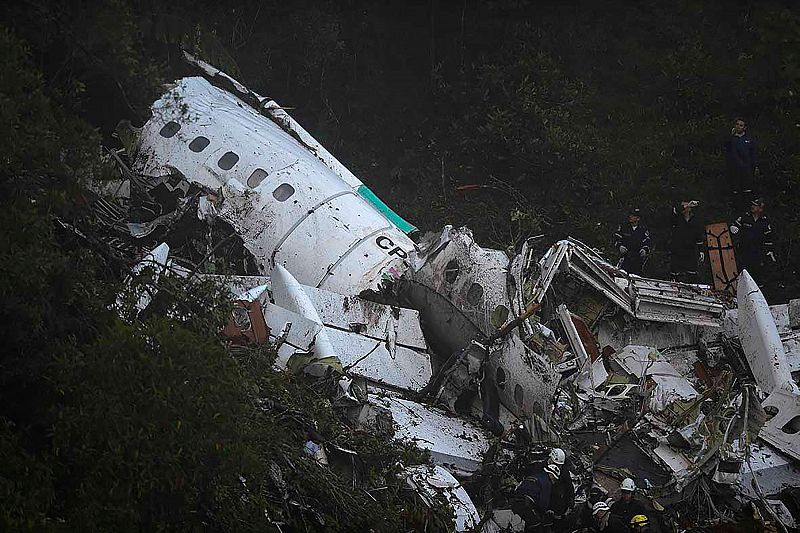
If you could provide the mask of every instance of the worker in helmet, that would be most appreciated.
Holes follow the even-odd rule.
[[[625,478],[620,485],[620,499],[611,506],[611,512],[622,519],[625,524],[630,524],[632,519],[638,515],[645,515],[652,514],[652,509],[648,508],[645,503],[636,498],[637,485],[632,478]]]
[[[599,532],[604,533],[627,533],[629,530],[625,522],[618,516],[612,514],[611,509],[606,502],[601,501],[594,504],[592,511],[594,523],[594,529]]]
[[[649,521],[647,516],[642,514],[638,514],[633,517],[630,522],[630,528],[633,533],[644,533],[649,531]]]
[[[574,488],[568,466],[566,463],[566,455],[563,449],[557,448],[553,448],[549,454],[548,463],[559,467],[560,474],[553,484],[551,491],[551,498],[550,507],[554,514],[554,520],[557,529],[566,515],[572,508],[574,501]]]
[[[607,494],[603,489],[596,485],[586,487],[585,498],[585,505],[577,508],[575,513],[570,516],[570,521],[569,528],[563,529],[569,531],[590,529],[594,527],[593,509],[595,504],[602,501],[606,504],[609,500]]]
[[[554,464],[548,464],[543,470],[526,476],[515,491],[515,502],[512,507],[513,511],[525,520],[525,532],[539,532],[552,525],[553,515],[550,505],[551,492],[553,484],[560,476],[560,468]]]

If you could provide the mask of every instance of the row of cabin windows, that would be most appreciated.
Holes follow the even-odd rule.
[[[272,193],[274,198],[281,202],[285,201],[295,193],[294,187],[290,184],[286,183],[282,183]],[[223,170],[230,170],[239,161],[239,157],[235,152],[228,151],[218,160],[217,165]],[[266,171],[260,168],[256,168],[251,174],[246,181],[247,186],[253,188],[257,187],[268,175]],[[195,153],[199,153],[206,149],[210,144],[210,140],[203,136],[197,136],[188,145],[189,149]],[[180,124],[174,121],[169,121],[160,130],[160,135],[165,138],[170,138],[176,135],[181,128]]]

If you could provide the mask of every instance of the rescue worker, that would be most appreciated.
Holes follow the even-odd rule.
[[[594,529],[599,532],[606,533],[627,533],[629,530],[625,522],[619,517],[611,513],[611,510],[607,503],[601,501],[594,504],[592,512],[594,520]]]
[[[551,491],[551,500],[550,507],[554,514],[554,526],[556,530],[562,529],[561,526],[563,521],[567,514],[572,508],[574,501],[574,488],[570,474],[569,468],[566,464],[566,454],[561,448],[553,448],[550,453],[548,460],[548,464],[556,465],[559,469],[560,475],[554,482]]]
[[[764,261],[768,259],[771,263],[776,263],[772,239],[772,228],[765,211],[765,202],[760,197],[751,202],[750,212],[738,217],[735,222],[730,225],[730,233],[738,236],[738,243],[736,249],[736,261],[740,271],[745,270],[761,285]]]
[[[737,209],[743,209],[742,200],[754,194],[756,187],[755,179],[759,174],[759,169],[757,165],[757,154],[755,142],[748,132],[745,121],[741,118],[736,118],[730,134],[724,141],[728,184],[738,202]]]
[[[525,532],[543,532],[552,525],[552,518],[553,514],[550,508],[550,501],[552,486],[560,475],[560,468],[553,464],[548,464],[543,470],[525,477],[515,491],[515,501],[511,509],[525,521]]]
[[[630,530],[634,533],[645,533],[650,531],[648,516],[641,514],[633,516],[630,522]]]
[[[619,225],[614,235],[614,247],[618,249],[622,259],[621,264],[621,268],[631,274],[642,275],[643,267],[650,250],[650,237],[649,232],[645,226],[641,222],[641,210],[638,208],[632,208],[629,212],[627,221]]]
[[[645,505],[634,497],[637,488],[633,479],[629,478],[625,478],[620,485],[620,500],[615,502],[611,507],[612,514],[619,516],[623,521],[627,525],[634,516],[647,513]]]
[[[700,203],[696,201],[682,201],[679,205],[672,208],[672,227],[670,243],[671,260],[670,265],[670,275],[672,280],[689,283],[697,282],[697,275],[698,263],[703,263],[705,259],[704,245],[704,227],[693,211]]]
[[[569,531],[588,529],[592,528],[594,524],[593,510],[596,503],[601,502],[607,503],[605,491],[596,486],[592,486],[587,492],[585,505],[577,508],[575,513],[571,516],[572,520],[569,529],[564,529]]]

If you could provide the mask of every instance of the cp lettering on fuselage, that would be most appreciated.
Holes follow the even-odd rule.
[[[378,247],[384,250],[387,250],[388,255],[394,255],[403,259],[406,259],[408,256],[406,252],[401,248],[396,245],[389,237],[383,236],[378,236],[375,241]]]

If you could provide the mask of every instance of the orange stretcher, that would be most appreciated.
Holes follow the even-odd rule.
[[[728,224],[723,222],[706,225],[706,240],[714,290],[730,292],[729,293],[736,295],[736,281],[738,274],[733,244]]]

